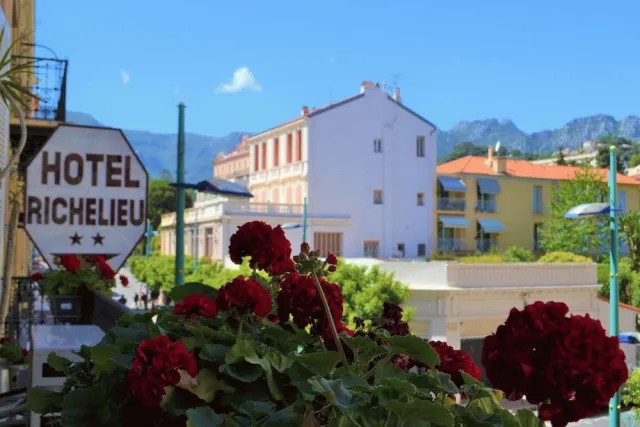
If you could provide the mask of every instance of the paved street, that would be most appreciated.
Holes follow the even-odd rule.
[[[136,293],[140,296],[142,291],[146,286],[136,279],[127,268],[123,268],[118,272],[118,276],[123,274],[129,278],[129,286],[125,288],[120,283],[119,277],[118,279],[116,288],[113,289],[114,293],[114,299],[119,299],[121,295],[125,297],[127,301],[127,306],[130,308],[135,308],[134,297]]]

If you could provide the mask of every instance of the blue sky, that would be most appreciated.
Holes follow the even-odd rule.
[[[356,93],[362,80],[398,83],[404,102],[445,130],[459,121],[489,118],[510,119],[527,132],[559,127],[572,118],[599,113],[612,114],[617,118],[640,113],[640,33],[637,28],[640,4],[637,0],[548,0],[526,1],[500,0],[402,0],[395,2],[376,0],[325,0],[320,2],[245,0],[177,0],[38,0],[37,5],[37,42],[53,49],[58,56],[69,59],[68,109],[89,113],[105,124],[124,128],[174,133],[177,126],[177,102],[187,103],[187,131],[219,136],[234,131],[259,131],[296,116],[303,105],[316,106]],[[234,72],[246,66],[256,81],[240,70],[238,77],[250,87],[237,92],[220,93],[215,90],[233,81]]]

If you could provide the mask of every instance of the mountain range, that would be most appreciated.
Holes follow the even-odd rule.
[[[628,116],[619,121],[609,115],[600,114],[592,116],[579,118],[570,121],[561,128],[536,132],[529,134],[521,130],[510,120],[489,119],[472,121],[461,121],[448,131],[440,131],[438,137],[438,157],[442,158],[451,152],[456,144],[463,141],[468,141],[481,146],[493,145],[499,140],[508,150],[518,149],[523,152],[540,153],[550,153],[562,148],[577,148],[585,141],[611,134],[634,140],[640,140],[640,116]],[[186,160],[186,179],[191,182],[212,177],[212,161],[217,154],[231,151],[247,132],[233,132],[225,136],[217,137],[190,133],[186,134],[187,151]],[[158,176],[165,170],[174,173],[176,168],[176,134],[163,134],[133,130],[124,130],[125,134],[152,177]],[[96,126],[103,125],[89,114],[77,112],[67,112],[67,120],[72,123]]]

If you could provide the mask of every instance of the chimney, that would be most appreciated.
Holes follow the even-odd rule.
[[[396,88],[394,88],[392,97],[393,97],[394,100],[399,103],[401,102],[400,90],[397,86]]]
[[[361,85],[360,93],[364,93],[366,89],[369,89],[374,87],[374,83],[370,81],[363,81]]]
[[[493,162],[494,156],[494,147],[492,146],[488,146],[488,153],[487,158],[488,162]]]
[[[303,106],[302,109],[301,115],[304,116],[308,115],[309,114],[309,110],[308,106]]]
[[[505,157],[496,157],[493,162],[493,169],[495,173],[504,174],[506,174],[507,170],[506,164],[507,160]]]

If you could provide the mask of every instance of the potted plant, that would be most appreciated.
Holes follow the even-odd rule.
[[[15,389],[20,370],[26,369],[28,351],[20,346],[8,337],[0,338],[0,393],[4,393]]]
[[[107,295],[111,295],[111,290],[115,285],[115,273],[103,256],[91,256],[63,255],[55,260],[57,268],[43,273],[36,273],[32,276],[32,280],[38,283],[41,295],[47,296],[51,311],[56,321],[62,323],[91,323],[94,305],[93,292],[101,292]]]
[[[529,410],[508,411],[500,405],[503,393],[479,382],[480,370],[467,354],[443,343],[430,342],[411,334],[398,305],[386,303],[380,319],[353,319],[351,330],[343,318],[343,300],[339,286],[330,282],[338,260],[330,253],[323,259],[305,243],[292,262],[290,245],[280,227],[273,228],[262,222],[250,222],[240,227],[230,240],[230,258],[237,263],[249,256],[252,275],[241,275],[217,289],[195,282],[176,287],[170,292],[176,306],[158,309],[148,314],[124,315],[97,346],[80,348],[81,362],[76,363],[52,354],[47,362],[55,369],[66,373],[67,378],[61,391],[35,388],[29,391],[28,406],[39,414],[60,413],[62,424],[77,427],[171,427],[290,427],[468,427],[479,426],[543,427],[545,423]],[[624,358],[614,338],[608,338],[597,321],[565,316],[562,306],[537,304],[523,312],[513,309],[499,333],[487,338],[486,366],[490,379],[510,389],[506,397],[521,397],[521,392],[540,404],[544,418],[552,420],[554,427],[566,426],[566,420],[596,412],[626,379],[619,367]],[[593,367],[594,381],[590,383],[585,375]],[[607,356],[595,362],[590,356]],[[567,346],[562,336],[572,336]],[[555,372],[560,365],[570,370]],[[563,351],[571,353],[556,361]]]

